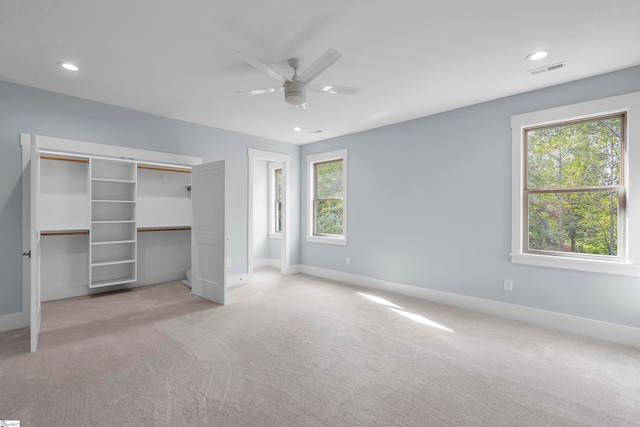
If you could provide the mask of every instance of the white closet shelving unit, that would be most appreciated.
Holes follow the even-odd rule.
[[[91,174],[91,204],[90,208],[91,216],[91,226],[90,230],[91,242],[89,255],[90,263],[90,279],[88,283],[89,288],[95,288],[135,282],[137,278],[136,258],[137,252],[136,214],[136,163],[131,161],[99,158],[91,158],[90,166]]]

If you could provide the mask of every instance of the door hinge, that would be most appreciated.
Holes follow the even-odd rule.
[[[30,252],[24,252],[23,251],[22,256],[29,256],[27,257],[31,258],[31,250],[28,251]]]

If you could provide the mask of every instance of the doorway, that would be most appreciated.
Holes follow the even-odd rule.
[[[290,208],[289,204],[290,196],[290,155],[253,149],[249,149],[249,175],[248,180],[249,186],[248,199],[248,234],[247,257],[248,274],[251,281],[254,267],[269,265],[279,267],[282,274],[290,274],[290,259],[289,252],[291,235],[289,226]],[[281,183],[279,187],[280,201],[274,200],[276,169],[280,169]],[[279,231],[274,229],[274,224],[278,224]]]

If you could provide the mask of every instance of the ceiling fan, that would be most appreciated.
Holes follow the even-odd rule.
[[[288,64],[293,68],[293,76],[288,79],[248,53],[240,51],[237,55],[240,59],[276,80],[283,85],[281,86],[238,92],[243,94],[254,95],[277,92],[284,90],[286,102],[304,108],[306,100],[307,91],[331,94],[341,94],[354,95],[358,93],[361,89],[352,87],[328,85],[309,84],[317,77],[336,61],[342,57],[341,53],[333,49],[330,49],[322,55],[301,74],[297,75],[301,64],[300,58],[292,58],[288,60]]]

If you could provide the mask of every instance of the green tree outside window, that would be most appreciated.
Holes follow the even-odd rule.
[[[314,188],[314,234],[319,235],[343,235],[343,162],[342,159],[314,164],[314,175],[315,179]]]
[[[619,255],[619,244],[618,227],[621,203],[624,203],[624,115],[616,115],[526,130],[526,157],[525,220],[528,225],[528,250],[615,256]]]

